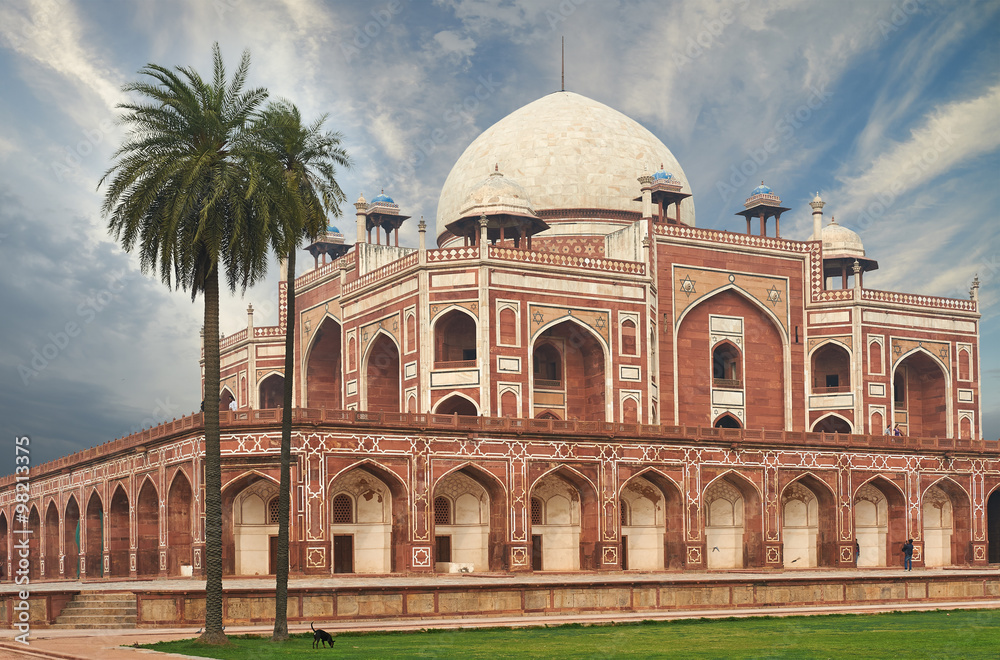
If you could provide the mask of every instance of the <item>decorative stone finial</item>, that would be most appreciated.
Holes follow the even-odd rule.
[[[861,271],[861,266],[858,260],[856,259],[855,258],[852,268],[855,275],[856,277]]]
[[[971,285],[970,290],[970,299],[973,300],[978,301],[978,291],[980,287],[980,281],[977,273],[974,278]]]
[[[489,220],[485,214],[482,214],[479,219],[479,223],[480,227],[485,229],[488,225]]]
[[[423,216],[421,215],[420,221],[418,225],[418,231],[422,233],[426,231],[427,226]]]
[[[251,302],[250,304],[248,304],[247,312],[248,314],[252,314],[254,311],[254,309]]]

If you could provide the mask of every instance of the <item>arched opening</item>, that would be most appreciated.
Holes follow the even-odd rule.
[[[973,428],[972,419],[968,416],[962,416],[959,421],[959,438],[964,439],[971,439],[973,436]]]
[[[559,420],[560,418],[558,415],[551,411],[544,411],[546,412],[539,413],[536,417],[537,419],[554,420]]]
[[[813,426],[813,432],[822,432],[830,434],[836,433],[843,434],[848,434],[852,433],[851,425],[844,419],[837,415],[829,414],[818,420]]]
[[[863,567],[880,567],[892,565],[899,557],[899,549],[906,541],[906,509],[904,499],[898,488],[883,478],[879,477],[859,487],[854,499],[855,537],[860,550],[856,566]]]
[[[533,555],[537,555],[537,567],[533,561],[533,570],[558,571],[571,571],[597,569],[599,559],[596,555],[596,547],[598,524],[598,502],[592,487],[578,475],[570,471],[561,469],[540,478],[531,489],[530,497],[539,501],[541,523],[532,523],[530,531],[532,541]]]
[[[405,565],[404,544],[408,527],[405,495],[398,481],[377,466],[366,464],[338,476],[330,486],[331,504],[332,573],[392,573],[397,565],[401,567]]]
[[[971,503],[965,491],[950,479],[943,479],[925,491],[922,501],[922,511],[924,547],[923,557],[925,566],[929,567],[967,564],[969,560],[968,550],[971,542]]]
[[[59,516],[57,508],[54,501],[50,501],[46,509],[45,522],[45,578],[54,579],[59,577],[60,534],[59,525]]]
[[[534,376],[533,387],[533,417],[543,410],[549,410],[565,419],[575,419],[587,421],[607,421],[606,403],[605,356],[602,345],[592,332],[572,321],[563,321],[543,331],[537,338],[532,352]]]
[[[341,324],[327,316],[316,330],[306,364],[306,406],[313,408],[342,409],[342,373]]]
[[[626,355],[633,356],[638,354],[637,349],[637,343],[636,339],[637,331],[636,325],[634,321],[630,319],[626,319],[621,324],[621,354]]]
[[[5,512],[0,512],[0,568],[3,574],[0,577],[0,581],[7,581],[11,580],[11,568],[8,564],[8,547],[9,537],[8,539],[9,529],[7,519]]]
[[[268,520],[267,503],[278,495],[278,486],[273,481],[251,474],[240,479],[226,488],[223,494],[223,573],[249,576],[274,574],[275,548],[273,539],[277,539],[278,525]]]
[[[476,348],[477,342],[476,322],[471,316],[463,311],[453,309],[440,317],[434,324],[434,369],[448,368],[475,367],[477,356]]]
[[[357,350],[357,345],[355,337],[351,335],[348,341],[348,370],[352,373],[356,370]]]
[[[137,529],[137,547],[136,570],[137,575],[146,576],[153,576],[159,574],[159,499],[155,488],[151,480],[145,479],[138,495],[136,507]]]
[[[41,555],[39,551],[41,536],[41,526],[39,513],[35,505],[32,505],[29,515],[28,522],[28,527],[30,531],[30,535],[28,540],[29,552],[29,579],[38,580],[41,574]]]
[[[64,562],[64,577],[71,579],[79,579],[80,555],[80,540],[81,536],[80,523],[80,509],[75,497],[71,495],[67,502],[64,515],[63,525],[64,551],[65,555]]]
[[[505,544],[507,524],[505,495],[502,487],[494,477],[474,466],[467,466],[448,474],[439,480],[434,490],[434,526],[436,570],[440,572],[501,571],[507,567]]]
[[[178,470],[168,491],[167,508],[167,538],[168,570],[170,575],[180,575],[182,571],[181,566],[192,566],[192,491],[189,481],[183,473]]]
[[[776,321],[756,303],[734,290],[727,289],[697,303],[684,314],[677,332],[677,373],[695,374],[692,378],[683,379],[684,386],[677,389],[678,425],[710,426],[716,416],[713,411],[713,388],[716,365],[706,363],[705,356],[712,355],[715,344],[711,330],[713,315],[742,318],[743,345],[736,348],[742,357],[741,380],[746,407],[742,428],[781,430],[785,428],[785,348],[782,331]],[[752,374],[754,378],[742,379],[745,374]]]
[[[499,314],[498,324],[499,330],[499,343],[507,345],[517,345],[517,315],[513,309],[508,307],[501,310]]]
[[[231,390],[228,387],[223,389],[220,395],[220,411],[229,411],[233,402],[235,401],[235,397]]]
[[[738,429],[742,427],[738,419],[734,416],[728,413],[720,416],[714,423],[714,428]]]
[[[988,497],[986,511],[987,527],[988,561],[991,563],[1000,563],[1000,488],[996,488]]]
[[[86,513],[86,531],[85,570],[87,577],[94,577],[105,575],[103,562],[104,544],[104,519],[103,506],[96,489],[88,501]]]
[[[436,414],[467,416],[478,416],[479,412],[474,402],[463,396],[455,394],[447,397],[438,403],[435,409]]]
[[[392,339],[381,333],[375,339],[368,354],[366,371],[367,403],[367,410],[375,412],[400,412],[400,370],[399,351]]]
[[[782,522],[783,564],[786,569],[794,569],[833,566],[837,564],[836,531],[836,501],[829,488],[813,475],[803,475],[788,485],[782,495]]]
[[[678,489],[672,482],[656,472],[648,471],[627,481],[620,498],[621,512],[621,539],[623,550],[623,569],[638,570],[662,570],[666,568],[681,568],[683,564],[683,507]]]
[[[284,390],[284,377],[279,374],[273,374],[262,380],[259,386],[259,409],[275,409],[282,408],[283,404]]]
[[[123,487],[119,485],[115,490],[109,506],[108,535],[109,558],[110,564],[108,574],[113,577],[127,577],[130,573],[129,553],[130,531],[129,504],[128,497]]]
[[[711,484],[705,491],[707,565],[709,569],[743,568],[760,566],[763,562],[762,539],[762,519],[759,496],[751,484],[744,478],[734,473],[729,473]]]
[[[812,380],[812,393],[818,394],[850,392],[851,383],[850,372],[850,354],[844,347],[836,343],[830,342],[813,352],[811,360]]]
[[[945,373],[940,365],[927,354],[922,351],[915,351],[897,365],[894,374],[894,402],[897,423],[905,424],[906,435],[921,437],[947,437],[947,398]]]
[[[742,360],[739,349],[732,342],[725,341],[715,346],[712,352],[712,362],[713,384],[714,388],[727,388],[738,389],[742,388]]]

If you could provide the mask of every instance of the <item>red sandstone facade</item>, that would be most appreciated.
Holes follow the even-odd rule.
[[[292,571],[315,574],[486,571],[843,567],[896,565],[905,539],[914,538],[916,566],[977,565],[1000,561],[1000,450],[981,436],[977,292],[965,301],[864,289],[863,273],[878,267],[836,223],[821,228],[822,201],[814,201],[815,241],[791,241],[776,235],[781,201],[767,189],[747,200],[747,234],[694,228],[686,188],[667,173],[633,178],[641,208],[535,208],[523,188],[493,173],[488,196],[470,192],[466,209],[439,222],[439,249],[427,249],[422,222],[419,248],[398,247],[399,210],[386,195],[358,205],[358,241],[350,251],[297,278],[292,497]],[[195,415],[44,465],[33,474],[29,507],[36,578],[169,575],[203,570],[202,416]],[[228,574],[273,573],[273,503],[276,494],[287,282],[280,282],[278,326],[248,328],[222,339],[224,568]],[[10,477],[0,485],[0,561],[12,575],[15,491]],[[884,436],[884,428],[898,424],[903,436]],[[766,221],[774,216],[775,236],[767,236]],[[757,217],[761,234],[748,231]]]

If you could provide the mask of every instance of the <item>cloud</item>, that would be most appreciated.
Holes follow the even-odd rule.
[[[434,35],[434,40],[440,48],[443,54],[453,56],[460,61],[465,60],[472,57],[476,48],[476,43],[471,37],[461,37],[458,33],[449,30],[445,30]]]

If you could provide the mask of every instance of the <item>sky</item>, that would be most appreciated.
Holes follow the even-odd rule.
[[[809,202],[818,190],[827,203],[824,214],[857,231],[880,268],[864,278],[868,288],[964,298],[975,274],[981,282],[981,381],[985,437],[1000,438],[1000,224],[996,219],[1000,190],[1000,0],[965,2],[926,0],[809,2],[797,0],[612,1],[582,0],[362,0],[184,0],[164,1],[0,0],[0,425],[6,438],[29,435],[35,465],[195,411],[200,401],[198,358],[203,302],[165,286],[115,243],[99,210],[105,189],[97,186],[124,134],[116,121],[123,88],[146,63],[192,67],[210,76],[212,43],[218,42],[231,71],[246,48],[252,56],[249,84],[296,103],[307,120],[327,114],[326,128],[341,132],[354,166],[337,177],[349,199],[339,223],[351,241],[354,199],[386,190],[413,220],[402,228],[401,244],[415,246],[420,215],[433,227],[438,195],[451,166],[476,135],[514,110],[560,88],[560,37],[565,36],[565,88],[604,103],[644,124],[672,150],[690,180],[700,227],[741,230],[740,204],[762,179],[792,208],[781,223],[783,237],[806,240],[812,232]],[[266,279],[249,291],[222,297],[222,330],[228,334],[245,327],[247,304],[254,304],[256,325],[276,324],[277,267],[273,264]],[[0,457],[0,474],[13,471],[13,442]],[[312,266],[305,254],[298,274]]]

